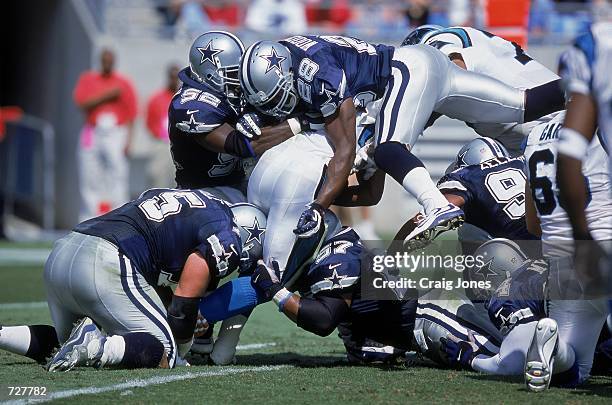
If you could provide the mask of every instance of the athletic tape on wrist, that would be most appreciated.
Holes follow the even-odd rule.
[[[574,129],[568,128],[562,128],[559,134],[558,153],[562,154],[581,161],[583,160],[587,153],[589,142],[584,136]]]
[[[301,131],[301,126],[299,120],[295,118],[291,118],[287,120],[287,124],[288,124],[293,134],[295,135],[299,134],[302,130]]]
[[[279,312],[283,312],[284,305],[289,298],[291,297],[292,293],[288,290],[286,288],[282,288],[274,295],[273,299],[274,303],[278,306],[279,310]]]

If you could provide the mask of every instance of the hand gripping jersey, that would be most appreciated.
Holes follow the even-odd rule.
[[[120,252],[129,258],[132,263],[151,285],[172,286],[178,282],[187,257],[194,252],[198,252],[205,258],[212,273],[222,278],[238,268],[242,249],[239,234],[229,207],[222,201],[205,192],[197,190],[153,189],[144,192],[140,197],[105,215],[83,222],[75,227],[74,231],[103,238],[117,246]]]
[[[600,133],[605,141],[602,142],[609,152],[612,142],[612,82],[610,78],[610,71],[612,64],[612,22],[600,22],[592,25],[589,32],[577,38],[572,49],[560,60],[560,72],[569,91],[592,96],[596,101],[598,109],[598,124]]]
[[[527,140],[525,155],[529,183],[542,230],[543,252],[548,255],[555,246],[554,241],[564,240],[573,241],[572,228],[566,213],[560,205],[558,198],[558,188],[556,180],[556,171],[558,134],[563,122],[564,114],[560,114],[548,123],[539,125],[533,129]],[[585,210],[589,227],[595,239],[608,240],[612,238],[612,221],[610,221],[610,212],[612,212],[612,199],[610,195],[610,181],[608,163],[608,155],[599,141],[599,137],[595,137],[589,148],[582,168],[585,178],[588,197],[588,203]],[[557,250],[562,247],[557,245]]]
[[[546,306],[547,298],[547,287],[549,271],[548,263],[543,260],[528,260],[500,285],[486,304],[490,319],[505,336],[517,325],[536,321],[547,316]]]
[[[499,157],[484,162],[480,164],[467,166],[447,174],[438,183],[438,187],[442,193],[456,194],[464,199],[465,203],[462,208],[465,213],[467,222],[484,230],[494,237],[501,237],[516,240],[530,240],[536,238],[526,230],[525,215],[525,175],[524,170],[525,162],[522,157],[516,158]]]
[[[207,86],[192,79],[189,74],[189,68],[185,68],[178,74],[183,84],[181,88],[174,96],[169,107],[169,134],[171,145],[171,150],[176,170],[176,181],[179,188],[198,188],[233,185],[238,184],[244,177],[244,172],[240,164],[240,158],[224,153],[213,152],[203,147],[196,141],[195,137],[204,136],[225,123],[234,126],[237,119],[237,113],[224,95],[216,92]]]
[[[299,109],[311,114],[319,113],[325,118],[335,113],[342,101],[348,98],[354,98],[357,106],[364,107],[367,103],[382,97],[391,75],[391,64],[394,48],[386,45],[373,45],[351,37],[335,36],[295,36],[279,41],[291,51],[295,85],[301,100]]]

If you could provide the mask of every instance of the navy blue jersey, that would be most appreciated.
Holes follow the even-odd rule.
[[[192,79],[189,73],[189,68],[185,68],[179,74],[180,79],[183,83],[181,89],[174,95],[169,108],[169,136],[171,144],[171,150],[176,170],[176,181],[179,188],[199,188],[215,186],[238,184],[244,177],[244,172],[240,164],[240,158],[228,154],[213,152],[205,148],[197,142],[196,137],[204,136],[225,123],[234,126],[238,118],[237,112],[224,95],[215,91],[209,87]]]
[[[501,157],[492,159],[477,165],[470,165],[454,171],[444,176],[438,183],[438,187],[442,192],[459,196],[466,202],[462,208],[465,213],[467,222],[484,230],[494,237],[501,237],[516,240],[528,240],[536,238],[527,231],[525,219],[525,185],[526,179],[524,157],[512,158]]]
[[[549,270],[548,262],[542,260],[531,260],[526,262],[499,286],[491,298],[486,304],[490,319],[502,333],[507,334],[515,325],[536,321],[546,316],[546,292]]]
[[[391,64],[394,48],[386,45],[373,45],[351,37],[335,36],[293,36],[279,42],[291,51],[295,84],[301,100],[300,108],[303,112],[320,113],[324,118],[333,115],[343,100],[349,98],[354,98],[361,107],[368,102],[381,97],[391,76]]]
[[[361,264],[366,252],[356,232],[351,228],[347,227],[326,242],[320,250],[317,257],[306,273],[301,276],[298,289],[303,296],[311,296],[323,292],[329,295],[330,293],[339,295],[354,292],[360,286]]]
[[[152,189],[145,192],[138,198],[102,216],[88,220],[76,226],[74,231],[103,238],[117,246],[120,252],[126,256],[151,285],[170,285],[177,282],[186,260],[191,253],[198,252],[205,258],[212,273],[222,277],[237,269],[240,263],[241,245],[238,229],[235,224],[229,207],[222,201],[203,191],[195,190]]]

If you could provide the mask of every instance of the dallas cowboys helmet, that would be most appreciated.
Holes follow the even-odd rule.
[[[244,46],[240,39],[230,33],[222,31],[210,31],[197,37],[191,46],[189,53],[190,68],[193,78],[211,87],[215,90],[225,94],[230,102],[236,106],[240,106],[241,96],[241,90],[238,75],[240,59],[244,52]]]
[[[473,255],[477,260],[476,264],[468,270],[468,276],[471,281],[490,281],[492,287],[488,289],[491,292],[496,290],[499,285],[510,276],[512,272],[516,271],[528,258],[522,251],[520,247],[513,241],[503,238],[495,238],[484,243],[476,249]]]
[[[298,103],[298,95],[294,85],[293,78],[292,59],[289,50],[278,42],[268,41],[259,41],[247,48],[241,63],[239,78],[247,101],[261,112],[277,118],[282,118],[290,114]]]
[[[436,32],[445,28],[438,25],[427,24],[418,27],[411,32],[409,34],[403,41],[400,46],[413,45],[423,43],[432,35]]]
[[[490,159],[500,157],[510,157],[510,155],[504,146],[495,140],[484,137],[480,137],[469,142],[460,149],[457,155],[455,163],[455,168],[459,168],[471,165],[479,164]]]
[[[238,228],[242,244],[241,271],[246,271],[252,268],[263,255],[263,248],[265,233],[267,225],[266,215],[255,205],[247,203],[240,203],[229,206],[234,216],[234,221]]]

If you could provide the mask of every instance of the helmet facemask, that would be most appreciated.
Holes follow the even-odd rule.
[[[261,91],[256,94],[249,97],[249,101],[260,111],[273,117],[282,119],[293,112],[298,102],[298,97],[293,84],[293,72],[289,72],[282,76],[269,97]]]

